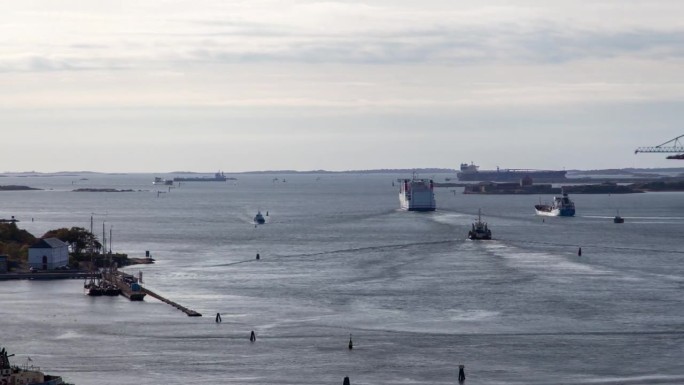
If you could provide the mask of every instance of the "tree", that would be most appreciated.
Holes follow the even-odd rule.
[[[84,228],[80,227],[73,227],[69,229],[63,228],[51,230],[44,234],[42,238],[48,238],[52,237],[57,238],[68,244],[73,253],[77,256],[82,255],[91,251],[99,251],[102,247],[101,243],[98,241],[96,236]]]

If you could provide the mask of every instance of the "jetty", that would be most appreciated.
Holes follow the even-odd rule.
[[[185,307],[158,294],[146,288],[142,288],[142,291],[154,298],[155,298],[162,302],[166,303],[183,312],[191,317],[201,317],[201,314],[191,309]]]
[[[148,295],[170,305],[191,317],[201,317],[202,315],[196,311],[183,306],[149,289],[142,287],[142,272],[139,278],[130,274],[113,269],[108,269],[103,272],[102,277],[103,284],[115,286],[116,288],[120,289],[121,294],[133,301],[142,301],[146,295]]]

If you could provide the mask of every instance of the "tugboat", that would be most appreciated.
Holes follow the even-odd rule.
[[[473,240],[491,240],[492,234],[491,230],[488,227],[487,223],[481,220],[481,208],[478,211],[478,220],[472,224],[472,227],[468,234],[468,239]]]
[[[30,359],[28,357],[26,365],[20,367],[10,365],[9,358],[10,357],[14,356],[14,354],[8,354],[4,347],[0,351],[0,384],[14,384],[37,385],[70,385],[62,381],[61,377],[57,376],[47,375],[41,372],[39,368],[29,365]]]
[[[262,215],[260,211],[258,211],[258,212],[254,218],[254,223],[257,224],[265,224],[265,219],[263,215]]]
[[[554,197],[554,201],[552,205],[543,204],[535,205],[537,215],[550,216],[554,216],[571,217],[575,215],[575,207],[574,202],[570,200],[567,193],[562,191],[562,197]]]
[[[619,215],[619,211],[618,209],[617,214],[613,219],[613,222],[617,224],[624,223],[624,218]]]

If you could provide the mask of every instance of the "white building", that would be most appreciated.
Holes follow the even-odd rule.
[[[28,253],[29,254],[28,259],[29,266],[41,270],[51,270],[68,264],[69,257],[67,244],[56,238],[45,238],[47,239],[42,239],[37,243],[29,248]]]

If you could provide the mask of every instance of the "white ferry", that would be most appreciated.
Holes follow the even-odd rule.
[[[434,182],[430,179],[417,179],[414,174],[413,179],[399,179],[400,185],[399,198],[402,210],[413,211],[435,211],[436,207],[436,203],[434,195]]]
[[[173,180],[170,180],[159,177],[155,177],[153,183],[153,185],[173,185]]]
[[[573,201],[569,198],[567,193],[563,192],[561,197],[554,197],[554,201],[552,205],[544,204],[535,205],[535,208],[537,215],[550,216],[556,216],[571,217],[575,215],[575,206]]]

